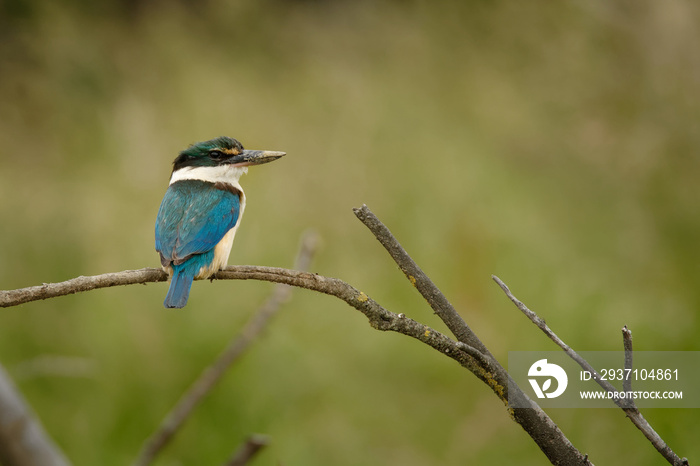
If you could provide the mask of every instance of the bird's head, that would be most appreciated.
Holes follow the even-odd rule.
[[[284,152],[256,150],[245,150],[238,140],[228,137],[220,137],[210,140],[196,143],[181,152],[173,163],[173,173],[181,169],[189,168],[193,169],[201,167],[245,167],[267,163],[275,160],[285,155]]]

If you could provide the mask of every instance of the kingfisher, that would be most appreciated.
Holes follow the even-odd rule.
[[[278,159],[287,154],[278,151],[246,150],[238,140],[228,137],[219,137],[211,140],[196,143],[184,150],[175,158],[169,184],[157,214],[155,229],[155,249],[160,255],[161,265],[172,279],[163,305],[168,308],[183,308],[187,303],[193,280],[208,278],[227,264],[235,234],[240,224],[246,203],[246,198],[238,179],[247,172],[249,166],[267,163]]]

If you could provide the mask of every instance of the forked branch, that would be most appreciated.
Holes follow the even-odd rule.
[[[568,355],[586,371],[590,372],[597,383],[608,392],[617,392],[617,389],[613,386],[603,377],[582,357],[566,344],[546,325],[545,321],[518,299],[513,294],[504,282],[495,276],[491,278],[499,285],[506,295],[524,314]],[[672,450],[652,427],[640,412],[633,402],[630,403],[614,395],[613,399],[616,405],[622,409],[631,421],[645,436],[665,459],[674,466],[687,466],[689,461],[685,458],[681,458]],[[632,368],[632,346],[631,331],[625,326],[623,330],[623,344],[625,352],[625,367]],[[631,390],[631,382],[625,382],[624,390]]]
[[[310,273],[273,267],[251,266],[230,266],[214,275],[214,279],[261,280],[294,286],[330,295],[342,300],[365,315],[372,327],[379,330],[396,332],[415,338],[456,361],[486,383],[507,407],[511,416],[531,437],[554,465],[589,465],[588,457],[577,450],[544,411],[512,382],[508,374],[469,327],[441,292],[414,262],[390,232],[367,207],[354,210],[358,218],[368,227],[390,254],[407,277],[456,337],[458,342],[425,325],[407,317],[403,313],[397,314],[387,310],[363,292],[341,280]],[[166,281],[168,276],[161,270],[147,268],[89,277],[80,277],[60,283],[0,292],[0,308],[110,286]],[[544,322],[513,296],[503,282],[494,277],[514,303],[572,357],[578,356],[549,329]],[[653,430],[640,415],[626,410],[628,415],[648,437]],[[675,455],[670,449],[655,445],[664,456]],[[508,399],[518,406],[528,406],[528,408],[511,408]],[[584,359],[581,366],[594,372]]]

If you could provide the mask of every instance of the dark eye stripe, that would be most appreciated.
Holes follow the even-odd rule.
[[[209,152],[209,156],[212,158],[217,159],[223,158],[225,155],[221,151],[215,150],[213,150]]]

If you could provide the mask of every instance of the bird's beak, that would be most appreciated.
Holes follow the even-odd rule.
[[[226,163],[236,166],[245,167],[255,165],[264,164],[278,159],[286,155],[286,152],[255,150],[243,150],[237,155],[228,160]]]

